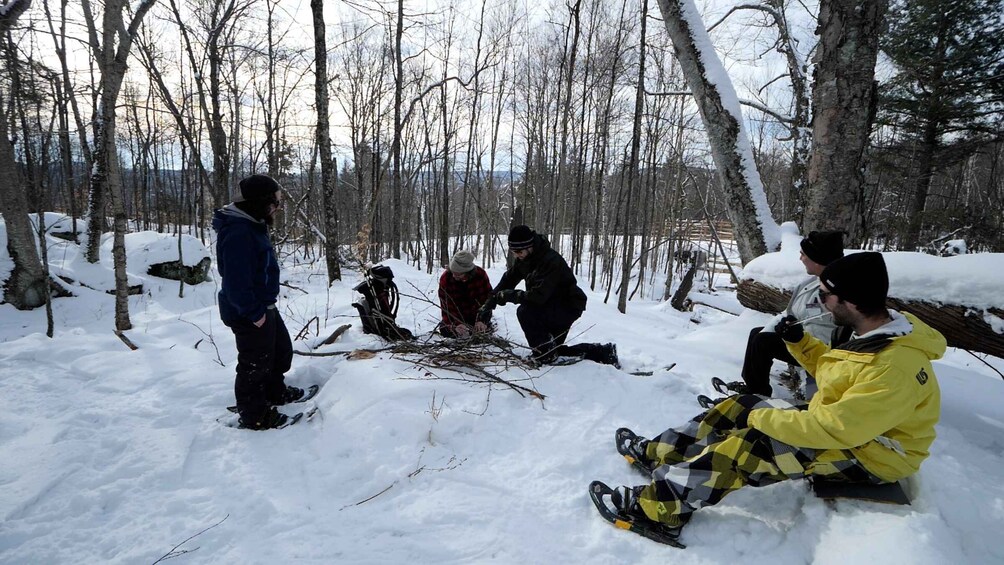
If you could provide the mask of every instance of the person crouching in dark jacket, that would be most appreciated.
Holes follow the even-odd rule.
[[[492,288],[488,275],[482,268],[474,265],[474,254],[466,250],[460,250],[452,258],[448,268],[440,277],[438,291],[442,316],[442,320],[438,328],[439,333],[448,338],[467,338],[474,334],[491,333],[490,316],[484,321],[478,319],[478,312],[491,296]]]
[[[242,428],[260,430],[281,427],[288,417],[274,408],[303,397],[303,389],[285,385],[283,374],[291,368],[292,346],[290,336],[275,305],[279,291],[279,268],[268,231],[281,204],[282,194],[280,185],[270,176],[255,174],[240,181],[241,198],[214,212],[212,225],[217,234],[216,246],[218,269],[222,277],[218,300],[221,319],[234,333],[238,352],[235,385],[236,404]]]
[[[562,358],[578,358],[619,366],[615,344],[579,344],[572,346],[563,345],[571,326],[584,312],[587,300],[585,293],[578,286],[575,276],[562,256],[550,246],[548,240],[525,225],[513,227],[508,236],[508,247],[515,257],[513,265],[502,277],[494,290],[492,298],[481,311],[490,312],[496,305],[503,306],[509,303],[519,304],[517,316],[535,360],[540,363],[553,363]],[[525,281],[525,291],[515,288],[520,281]]]

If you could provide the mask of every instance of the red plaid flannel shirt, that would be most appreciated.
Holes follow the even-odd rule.
[[[452,328],[459,324],[465,324],[473,326],[477,320],[477,311],[490,297],[492,290],[492,286],[486,272],[480,267],[475,266],[467,280],[461,281],[455,279],[448,269],[440,277],[438,292],[441,306],[443,324]]]

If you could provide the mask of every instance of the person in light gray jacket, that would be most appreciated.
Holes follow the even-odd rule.
[[[827,265],[843,256],[843,231],[813,231],[801,241],[800,259],[809,276],[794,289],[785,313],[804,321],[804,331],[830,345],[836,326],[830,316],[815,317],[825,313],[819,294],[820,285],[818,276]],[[765,332],[763,327],[756,327],[749,333],[742,371],[743,383],[729,383],[728,387],[736,393],[755,394],[771,397],[772,392],[769,377],[772,364],[775,359],[788,363],[798,364],[787,349],[782,338],[769,329]]]

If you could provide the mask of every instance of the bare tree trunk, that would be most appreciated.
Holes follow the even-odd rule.
[[[620,52],[625,32],[623,28],[627,0],[623,0],[615,40],[612,51],[613,60],[611,64],[610,79],[607,83],[603,92],[605,99],[603,107],[603,114],[597,119],[599,146],[597,151],[600,161],[596,175],[596,183],[593,224],[590,248],[590,289],[595,291],[597,280],[597,262],[601,247],[599,243],[603,208],[603,189],[605,185],[609,142],[612,117],[612,108],[618,74],[618,69],[621,56]],[[609,265],[605,259],[604,265]]]
[[[15,157],[8,130],[9,121],[5,108],[6,96],[0,95],[0,209],[7,226],[7,249],[14,263],[14,268],[4,288],[4,299],[19,309],[30,309],[45,303],[47,292],[47,281],[36,250],[28,214],[28,206],[24,190],[20,182]],[[5,11],[0,14],[0,39],[8,64],[13,63],[16,78],[16,54],[13,46],[8,40],[8,32],[20,16],[30,5],[30,0],[23,0],[18,3],[4,5]],[[14,95],[18,94],[15,80]]]
[[[940,125],[936,117],[928,116],[925,123],[919,149],[916,153],[916,163],[919,170],[914,186],[914,193],[907,211],[908,222],[906,232],[900,248],[904,251],[911,251],[917,249],[923,224],[923,217],[934,171],[935,159],[939,144],[939,133]]]
[[[69,0],[61,0],[60,5],[61,9],[60,16],[60,29],[58,35],[54,28],[48,2],[42,2],[48,24],[55,46],[55,50],[61,65],[62,86],[72,111],[77,128],[81,151],[88,171],[92,161],[92,157],[86,134],[86,129],[74,95],[66,56],[66,8]],[[74,220],[74,232],[76,230]]]
[[[446,267],[449,263],[449,207],[450,189],[452,173],[450,163],[450,126],[447,99],[447,86],[445,82],[440,86],[441,92],[440,102],[443,125],[443,163],[441,213],[439,228],[439,259],[441,267]],[[444,79],[446,70],[444,67]]]
[[[313,17],[315,64],[315,98],[317,109],[316,141],[321,163],[321,189],[324,212],[323,225],[325,240],[325,253],[329,284],[336,280],[341,280],[340,267],[338,261],[338,246],[337,211],[335,205],[335,186],[337,182],[337,164],[332,160],[329,124],[327,73],[327,54],[323,8],[324,0],[310,0]]]
[[[672,41],[675,54],[699,109],[709,140],[713,159],[724,191],[729,218],[735,226],[740,255],[744,263],[776,247],[780,242],[779,229],[771,216],[764,190],[752,156],[736,94],[721,62],[711,48],[711,42],[693,0],[658,0],[666,29]]]
[[[395,77],[394,108],[394,129],[392,147],[393,168],[392,181],[392,200],[393,216],[391,230],[391,253],[394,258],[399,259],[401,255],[401,218],[402,214],[401,203],[401,143],[403,125],[401,112],[404,83],[403,74],[403,65],[402,44],[404,13],[403,0],[398,0],[395,29],[395,45],[394,49]]]
[[[14,268],[4,287],[4,300],[21,310],[33,309],[45,303],[47,291],[47,281],[39,259],[28,215],[29,211],[25,189],[20,180],[13,147],[8,131],[9,120],[4,103],[0,102],[0,210],[6,223],[7,233],[7,249],[14,263]],[[6,32],[20,13],[0,15],[0,38],[8,55],[7,60],[17,66],[12,50],[8,44]],[[23,9],[27,9],[28,2],[24,2]]]
[[[817,33],[820,37],[813,92],[813,149],[808,171],[809,192],[802,231],[821,230],[846,230],[852,243],[857,243],[863,231],[862,208],[865,188],[863,167],[876,100],[873,78],[883,17],[888,7],[887,0],[860,2],[856,0],[822,0]]]
[[[58,116],[59,124],[58,135],[61,165],[64,178],[64,184],[68,197],[68,202],[74,241],[77,242],[77,216],[76,185],[74,177],[73,160],[69,131],[69,111],[66,98],[71,95],[63,95],[62,84],[58,81],[54,81],[57,102],[55,110]]]
[[[572,106],[571,102],[580,33],[580,16],[581,0],[576,0],[574,5],[569,5],[572,34],[570,49],[565,70],[565,79],[561,113],[560,138],[560,147],[558,153],[558,176],[556,180],[556,199],[552,205],[552,218],[560,206],[563,211],[568,189],[568,165],[569,123],[572,111]],[[563,217],[551,224],[554,230],[554,243],[557,248],[560,243],[560,238],[565,226]]]
[[[126,6],[125,0],[105,0],[100,41],[89,0],[82,0],[91,48],[101,73],[101,91],[97,126],[95,130],[96,148],[91,178],[91,194],[90,225],[92,229],[104,222],[98,220],[103,212],[103,195],[107,192],[112,198],[114,225],[113,253],[116,287],[115,298],[115,326],[118,331],[131,329],[128,311],[128,286],[124,240],[127,224],[122,198],[115,139],[115,107],[127,66],[128,55],[142,20],[156,0],[144,0],[137,6],[127,30],[123,17]],[[97,263],[101,229],[88,235],[87,261]]]
[[[642,0],[641,15],[641,27],[639,43],[639,66],[637,80],[630,155],[627,165],[627,173],[625,215],[623,238],[624,243],[620,289],[618,299],[618,310],[622,313],[626,313],[626,309],[634,249],[634,234],[630,219],[634,186],[637,180],[641,134],[641,120],[645,105],[644,93],[646,56],[646,40],[648,0]]]

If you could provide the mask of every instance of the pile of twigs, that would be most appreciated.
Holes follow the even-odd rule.
[[[395,357],[409,362],[424,370],[423,378],[429,378],[498,385],[509,388],[521,395],[543,400],[545,396],[532,388],[516,383],[528,381],[533,388],[533,380],[528,371],[538,367],[533,361],[517,354],[513,350],[517,345],[497,335],[487,335],[461,339],[443,339],[433,335],[426,339],[395,343],[387,349]],[[518,368],[526,377],[506,380],[499,375]],[[442,376],[438,371],[448,371],[456,375]]]

